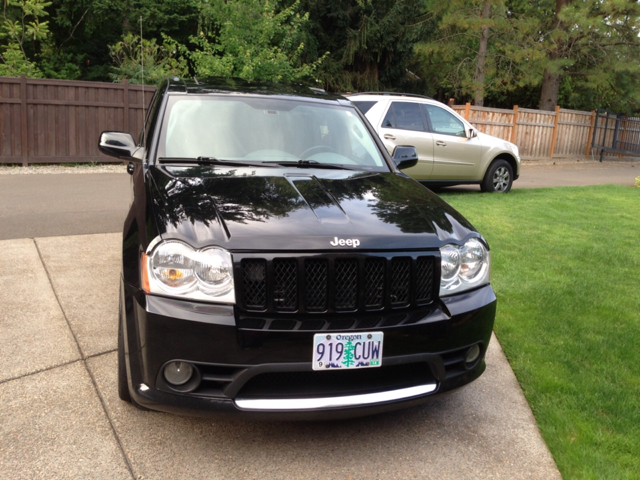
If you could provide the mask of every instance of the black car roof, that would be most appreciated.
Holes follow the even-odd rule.
[[[250,81],[238,78],[229,78],[219,77],[184,79],[173,77],[167,80],[167,92],[194,94],[213,94],[228,93],[282,96],[296,96],[328,101],[343,101],[339,103],[351,103],[342,96],[325,92],[323,89],[311,87],[302,84],[285,82],[281,83]]]

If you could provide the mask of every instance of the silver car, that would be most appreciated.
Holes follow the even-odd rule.
[[[408,175],[421,182],[431,185],[479,184],[483,192],[507,192],[511,189],[513,181],[518,179],[520,172],[520,159],[518,147],[512,143],[480,132],[449,107],[430,98],[411,94],[381,93],[361,93],[347,96],[369,120],[390,154],[396,146],[416,146],[419,158],[417,166],[403,170]]]

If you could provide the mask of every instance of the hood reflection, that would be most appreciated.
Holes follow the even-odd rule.
[[[167,232],[193,231],[198,223],[199,237],[209,227],[213,238],[221,236],[213,230],[222,229],[225,237],[258,235],[281,238],[291,236],[339,236],[344,234],[377,237],[404,234],[431,235],[439,238],[448,234],[464,235],[474,230],[472,226],[437,196],[411,179],[392,173],[370,173],[322,170],[322,177],[290,169],[258,168],[213,168],[199,167],[150,167],[150,173],[157,190],[153,197],[154,207],[160,226],[164,225]]]

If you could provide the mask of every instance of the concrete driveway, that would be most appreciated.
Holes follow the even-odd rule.
[[[4,479],[62,478],[147,479],[205,478],[210,479],[371,479],[412,478],[455,479],[478,478],[531,479],[559,478],[558,470],[539,433],[531,411],[496,339],[491,342],[486,373],[472,385],[423,407],[367,418],[325,423],[260,423],[189,418],[153,412],[143,412],[118,399],[116,388],[116,346],[120,233],[0,241],[0,323],[2,330],[0,337],[0,476]]]

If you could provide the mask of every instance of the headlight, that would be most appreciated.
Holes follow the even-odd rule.
[[[183,298],[205,301],[213,301],[225,303],[235,303],[233,272],[233,265],[230,253],[224,249],[213,247],[197,250],[185,243],[175,240],[168,240],[160,243],[154,248],[150,255],[143,255],[142,262],[143,287],[147,292]]]
[[[472,238],[466,242],[463,246],[451,245],[446,245],[440,249],[441,255],[441,271],[440,296],[445,296],[471,289],[489,282],[490,264],[490,253],[484,244],[478,238]]]

